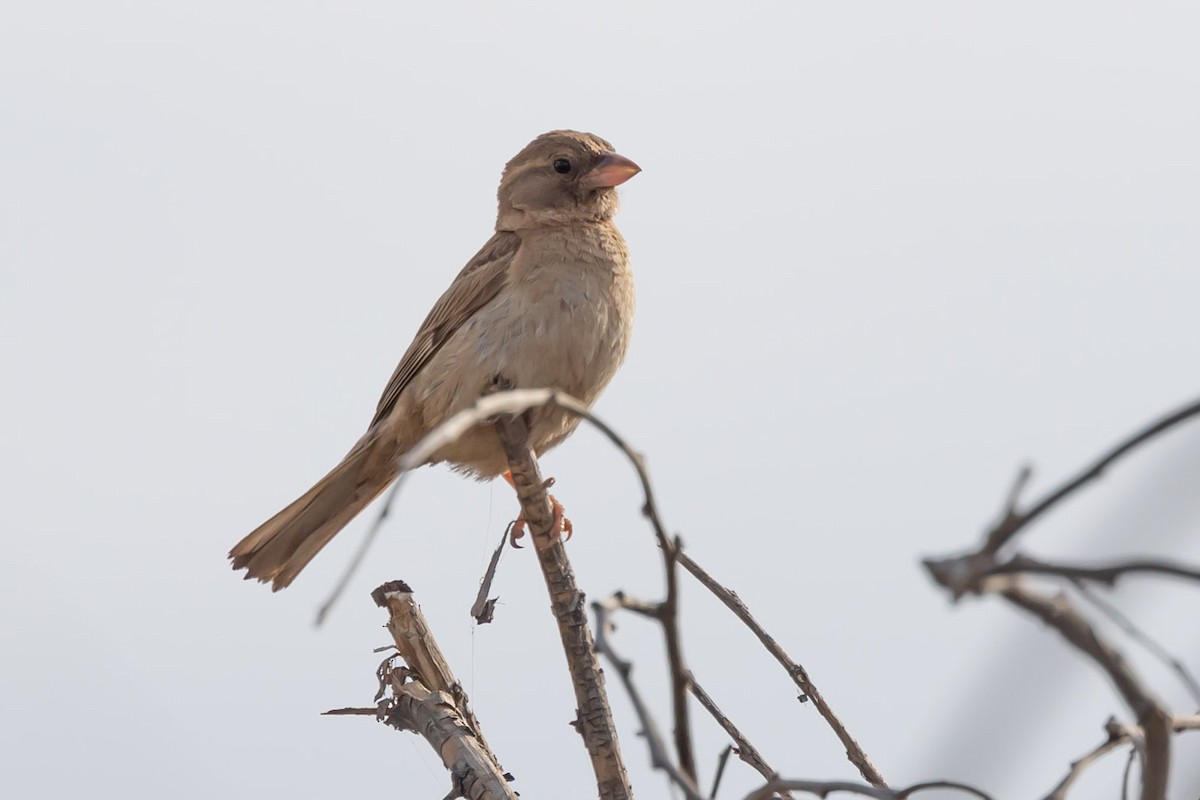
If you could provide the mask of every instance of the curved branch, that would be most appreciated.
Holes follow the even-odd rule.
[[[879,800],[905,800],[922,792],[935,789],[951,789],[958,790],[981,800],[992,800],[991,796],[973,786],[953,781],[934,781],[917,783],[901,789],[892,789],[842,781],[821,781],[790,779],[782,779],[769,782],[747,796],[744,800],[768,800],[775,793],[786,790],[807,792],[821,798],[825,798],[834,793],[846,793],[869,797]]]
[[[1135,714],[1144,736],[1145,752],[1142,773],[1142,800],[1163,800],[1166,796],[1170,764],[1170,739],[1172,732],[1172,718],[1144,686],[1120,652],[1099,636],[1086,619],[1062,596],[1051,597],[1029,590],[1014,579],[1012,584],[998,591],[1001,596],[1040,619],[1061,634],[1066,641],[1085,654],[1105,671],[1130,709]]]

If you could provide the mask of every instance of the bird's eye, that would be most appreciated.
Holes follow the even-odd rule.
[[[560,174],[566,174],[570,172],[572,168],[570,161],[564,158],[558,158],[553,163],[553,167],[556,172]]]

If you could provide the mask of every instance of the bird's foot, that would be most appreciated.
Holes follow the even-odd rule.
[[[563,541],[569,541],[573,534],[573,525],[570,519],[564,515],[565,510],[561,503],[552,495],[548,495],[554,515],[550,535],[559,537]],[[521,549],[522,545],[517,542],[525,536],[527,524],[523,510],[510,528],[510,542],[514,548]]]

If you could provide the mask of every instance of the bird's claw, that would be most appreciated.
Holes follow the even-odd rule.
[[[551,535],[556,535],[563,541],[569,541],[573,534],[573,525],[570,519],[565,516],[564,507],[553,495],[548,495],[554,515],[551,530]],[[521,549],[522,545],[517,542],[524,537],[526,533],[527,522],[523,510],[516,520],[510,525],[510,544],[517,549]]]

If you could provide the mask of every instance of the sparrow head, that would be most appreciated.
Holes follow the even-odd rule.
[[[561,130],[543,134],[530,143],[506,165],[498,191],[499,209],[497,229],[513,231],[544,225],[564,225],[608,220],[618,209],[616,187],[641,171],[634,162],[616,153],[607,141],[588,133]]]

